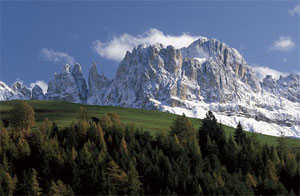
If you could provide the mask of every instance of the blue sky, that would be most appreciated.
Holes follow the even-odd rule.
[[[162,2],[152,1],[142,2],[136,1],[116,2],[75,1],[51,2],[39,2],[35,1],[27,2],[16,1],[12,2],[1,1],[1,80],[10,85],[17,79],[23,80],[26,85],[39,80],[49,81],[55,72],[59,72],[64,62],[79,62],[82,66],[83,72],[87,76],[91,63],[95,60],[99,72],[103,72],[110,77],[114,77],[122,51],[144,41],[150,42],[160,40],[167,42],[174,37],[182,45],[193,37],[202,36],[218,39],[239,50],[249,64],[259,67],[268,67],[285,73],[300,71],[299,26],[300,7],[299,1],[259,1],[249,2],[225,1],[201,2],[187,1],[183,2],[169,1]],[[268,72],[268,69],[261,69],[262,72]]]

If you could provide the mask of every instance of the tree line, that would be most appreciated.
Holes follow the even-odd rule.
[[[38,131],[31,131],[30,127],[34,125],[34,110],[27,102],[21,101],[16,104],[12,111],[13,121],[13,128],[5,128],[0,123],[0,195],[125,195],[245,195],[299,195],[299,152],[288,147],[286,139],[282,137],[278,139],[278,146],[271,146],[260,143],[257,139],[255,134],[246,135],[241,125],[238,125],[233,135],[226,138],[222,125],[218,123],[212,112],[208,112],[199,129],[195,129],[189,118],[179,115],[170,126],[170,132],[158,132],[153,135],[148,131],[138,128],[134,124],[124,125],[117,114],[111,113],[101,116],[98,122],[92,121],[86,108],[80,108],[78,119],[65,128],[59,128],[56,123],[46,118],[40,126]]]

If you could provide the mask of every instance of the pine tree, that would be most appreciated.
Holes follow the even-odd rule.
[[[250,188],[254,188],[255,189],[257,185],[257,181],[255,179],[250,173],[247,173],[246,178],[246,185]]]
[[[1,152],[4,151],[9,148],[9,145],[11,140],[9,136],[8,131],[4,128],[3,128],[0,130],[0,154],[2,154]]]
[[[272,148],[271,151],[271,158],[272,162],[276,165],[275,166],[281,163],[280,159],[277,152],[276,148]]]
[[[121,152],[125,152],[123,153],[128,154],[128,149],[127,144],[124,138],[125,137],[122,137],[121,144],[120,143],[120,148]]]
[[[113,160],[109,162],[108,165],[106,174],[109,180],[109,183],[114,186],[115,189],[116,187],[116,192],[117,190],[119,194],[125,193],[127,190],[126,184],[127,180],[127,176],[125,172],[121,170],[117,164],[113,161]]]
[[[181,147],[182,147],[178,138],[176,134],[174,134],[173,139],[174,143],[179,150]]]
[[[288,145],[287,142],[287,138],[283,137],[283,136],[279,137],[278,136],[277,143],[277,151],[280,159],[282,160],[286,157],[285,156],[289,151]]]
[[[277,171],[274,164],[271,160],[268,160],[266,164],[265,171],[265,173],[266,177],[275,182],[278,182],[279,178],[278,179]]]
[[[86,121],[89,121],[90,117],[90,115],[88,111],[85,107],[80,107],[78,114],[78,119]]]
[[[50,188],[48,194],[50,196],[59,196],[59,189],[56,183],[52,180],[51,183]]]
[[[139,179],[139,175],[137,171],[133,162],[130,162],[129,166],[128,177],[127,184],[128,182],[128,191],[129,195],[139,195],[140,193],[142,183],[141,183]]]
[[[48,195],[51,196],[68,196],[73,194],[70,194],[70,190],[68,190],[67,186],[65,186],[63,182],[59,180],[55,183],[52,179],[51,183],[50,188],[48,192]]]
[[[246,141],[246,134],[245,134],[241,125],[240,122],[239,122],[235,131],[234,136],[235,140],[237,144],[244,144]]]
[[[230,135],[228,139],[228,141],[226,147],[226,164],[227,168],[230,172],[234,172],[233,171],[238,168],[235,167],[239,166],[237,164],[237,159],[238,149],[237,145],[235,141],[232,137],[232,135]]]
[[[217,123],[217,121],[215,117],[211,111],[210,111],[206,114],[206,118],[203,119],[202,124],[202,125],[199,130],[199,143],[202,153],[203,157],[207,156],[210,153],[208,152],[209,146],[209,139],[216,144],[215,152],[214,153],[218,155],[220,151],[223,157],[223,155],[225,155],[224,147],[226,143],[226,138],[225,133],[222,126],[221,125]]]
[[[47,118],[45,118],[43,122],[40,126],[40,130],[42,134],[43,132],[43,135],[49,136],[50,132],[51,132],[52,126],[53,125],[51,121]]]
[[[6,195],[11,196],[13,195],[16,188],[17,179],[16,174],[13,178],[8,172],[6,172],[1,168],[1,164],[0,167],[0,195]],[[1,180],[2,179],[4,180]]]
[[[38,196],[42,194],[42,190],[39,185],[37,178],[37,173],[35,169],[32,169],[32,171],[29,176],[29,178],[27,184],[28,185],[27,190],[27,194],[30,195],[34,196]]]
[[[182,146],[186,146],[189,140],[193,140],[194,137],[195,139],[195,130],[191,121],[187,117],[183,116],[178,116],[173,122],[170,128],[171,128],[171,130],[170,135],[173,136],[176,134]]]
[[[200,183],[198,183],[197,190],[197,195],[203,195],[203,194],[202,185],[201,187]]]
[[[225,186],[225,183],[221,175],[220,174],[216,174],[215,170],[213,173],[214,180],[215,178],[215,183],[217,188],[221,188]]]
[[[122,126],[121,125],[121,123],[120,116],[116,113],[108,113],[107,115],[109,116],[113,125],[113,126],[118,127]]]
[[[30,156],[31,150],[29,145],[27,141],[24,137],[25,136],[20,135],[22,136],[18,138],[17,147],[17,148],[19,152],[19,154],[21,157]]]
[[[109,131],[109,130],[113,125],[113,124],[110,117],[108,115],[105,115],[101,116],[100,120],[100,124],[103,130],[105,131]]]
[[[25,101],[17,101],[13,108],[11,112],[12,114],[13,121],[13,125],[15,128],[16,129],[22,131],[23,134],[24,132],[25,131],[29,132],[30,127],[34,125],[35,123],[35,114],[33,108]]]

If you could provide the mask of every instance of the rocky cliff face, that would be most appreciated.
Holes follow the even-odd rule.
[[[41,87],[37,85],[35,85],[32,90],[32,94],[31,99],[34,100],[47,100],[47,97],[45,96]]]
[[[216,102],[225,103],[243,99],[244,95],[245,89],[249,89],[254,93],[261,92],[261,86],[259,81],[251,68],[235,49],[230,48],[226,45],[214,40],[203,39],[199,39],[186,48],[178,50],[171,46],[165,47],[160,44],[147,47],[142,45],[132,51],[132,53],[128,52],[120,64],[116,74],[116,79],[113,86],[117,87],[107,94],[114,98],[113,102],[122,105],[130,107],[151,107],[153,103],[149,102],[150,98],[162,102],[164,102],[172,106],[178,106],[183,105],[187,101],[194,101]]]
[[[205,117],[205,113],[209,110],[213,111],[218,119],[223,123],[230,126],[235,126],[240,121],[247,131],[262,132],[269,135],[279,135],[282,131],[288,136],[300,137],[300,76],[294,74],[275,80],[269,75],[261,83],[251,68],[237,50],[217,40],[202,37],[187,47],[179,49],[169,46],[165,47],[161,44],[155,44],[150,46],[140,45],[132,50],[127,52],[123,60],[121,61],[114,80],[109,79],[102,74],[99,75],[95,64],[93,64],[89,72],[88,89],[79,64],[75,64],[71,74],[69,64],[50,81],[45,99],[67,101],[81,103],[118,106],[149,109],[155,109],[180,114],[184,113],[188,116],[201,118]],[[29,92],[19,85],[9,88],[4,83],[0,83],[0,96],[1,100],[13,99],[14,95],[21,94],[23,98],[28,98]],[[32,97],[43,99],[38,88],[33,88]]]
[[[78,91],[79,93],[79,97],[82,103],[86,103],[87,97],[88,92],[86,82],[83,76],[83,75],[80,64],[76,63],[73,68],[72,73],[73,76],[76,82]]]
[[[70,65],[66,64],[61,72],[58,74],[55,73],[54,78],[50,81],[48,85],[47,96],[50,100],[59,100],[77,103],[81,103],[80,94],[80,90],[76,81],[73,75],[71,74],[70,69]]]
[[[282,75],[278,80],[274,80],[271,75],[267,75],[266,78],[264,78],[262,85],[265,91],[269,92],[278,96],[281,96],[293,102],[300,102],[300,76],[295,74],[291,74],[283,78]]]
[[[112,81],[113,80],[111,80],[104,76],[104,74],[99,75],[95,63],[93,63],[93,64],[89,71],[89,75],[88,82],[89,86],[87,103],[90,104],[99,105],[103,105],[105,97],[105,95],[109,88]]]

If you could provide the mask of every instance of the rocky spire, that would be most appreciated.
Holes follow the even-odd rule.
[[[74,77],[70,72],[70,65],[66,64],[63,68],[63,70],[59,73],[54,75],[54,79],[50,80],[49,85],[48,83],[47,97],[51,100],[59,100],[80,103],[81,101],[78,88],[77,83]]]
[[[89,71],[89,75],[88,82],[89,86],[88,93],[88,98],[87,103],[92,104],[103,104],[103,100],[106,92],[112,80],[106,78],[104,74],[99,75],[97,69],[95,62],[94,61]]]
[[[87,95],[88,91],[85,79],[84,79],[80,64],[76,63],[73,68],[72,73],[73,77],[74,77],[77,84],[78,89],[80,98],[83,103],[85,103],[87,98]]]

